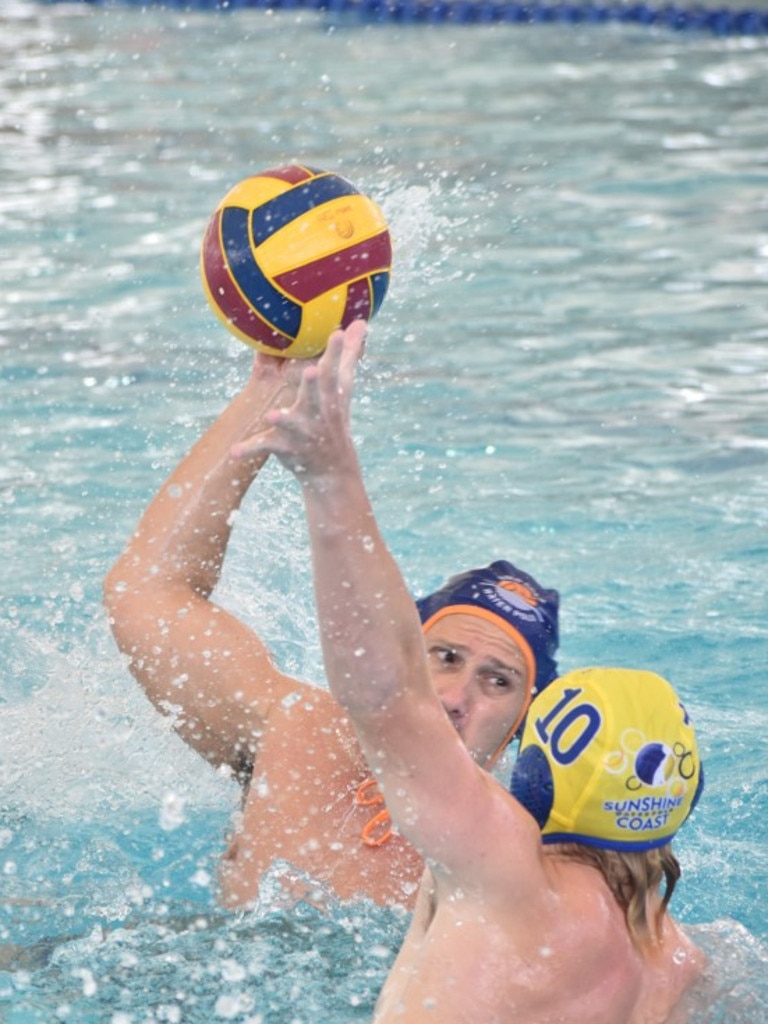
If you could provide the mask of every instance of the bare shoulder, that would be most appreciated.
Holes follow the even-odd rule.
[[[326,780],[335,774],[349,783],[352,770],[367,771],[350,719],[327,691],[321,687],[294,680],[274,702],[264,722],[260,743],[260,761],[269,765],[270,775],[274,777],[282,765],[296,777],[313,773]]]
[[[588,865],[543,854],[541,883],[532,885],[523,905],[516,899],[520,886],[504,887],[495,876],[493,900],[486,892],[457,886],[447,892],[448,878],[436,877],[434,906],[417,908],[410,931],[380,1000],[376,1024],[398,1020],[421,1021],[427,1000],[435,1009],[435,1019],[445,1024],[468,1020],[523,1020],[530,1024],[558,1020],[572,1024],[690,1024],[676,1009],[697,971],[695,946],[686,946],[684,933],[670,930],[656,956],[639,949],[631,941],[623,913],[599,871]],[[506,846],[507,872],[514,875],[515,847]],[[507,1007],[516,1007],[514,1016],[505,1016]]]
[[[601,1000],[608,1013],[605,1019],[623,1024],[690,1024],[686,997],[702,975],[706,959],[680,926],[666,913],[663,920],[661,936],[639,943],[633,942],[626,925],[624,912],[608,889],[599,884],[592,891],[588,908],[582,904],[580,896],[575,896],[572,907],[585,923],[581,937],[594,955],[582,966],[575,959],[574,964],[587,980],[592,969],[595,998]],[[612,1006],[620,1011],[610,1014]]]
[[[642,986],[642,967],[626,939],[622,920],[582,864],[573,872],[565,865],[550,870],[546,865],[538,882],[532,882],[521,906],[519,885],[493,885],[498,898],[489,899],[487,893],[457,888],[446,894],[446,879],[436,878],[436,906],[432,917],[415,918],[380,1001],[376,1024],[398,1020],[419,1021],[425,1004],[433,1005],[435,1018],[445,1024],[456,1024],[460,1021],[525,1021],[530,1024],[556,1020],[577,1024],[635,1024],[632,1013]],[[507,873],[514,875],[515,848],[506,847]]]
[[[703,970],[704,956],[671,918],[665,917],[661,940],[640,947],[631,940],[624,914],[599,871],[587,865],[547,857],[547,871],[552,889],[558,896],[555,905],[563,920],[548,918],[552,936],[552,955],[562,956],[561,981],[567,977],[573,1021],[581,1021],[578,1006],[583,999],[584,1021],[629,1024],[689,1024],[682,1001]]]
[[[707,958],[679,925],[667,916],[664,922],[662,940],[645,960],[643,998],[640,1005],[644,1015],[638,1017],[639,1024],[643,1024],[646,1019],[662,1021],[666,1024],[690,1024],[694,1019],[691,1013],[691,996],[704,974]]]

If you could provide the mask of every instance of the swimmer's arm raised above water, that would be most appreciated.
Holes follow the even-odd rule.
[[[218,581],[232,526],[232,516],[268,457],[265,452],[234,461],[229,453],[232,446],[258,429],[264,411],[277,402],[292,404],[301,370],[291,361],[257,354],[250,379],[173,472],[148,507],[135,532],[105,579],[104,596],[114,636],[121,650],[130,657],[130,669],[159,710],[167,711],[169,705],[182,709],[175,726],[186,741],[214,764],[227,764],[239,771],[252,760],[256,736],[272,702],[295,690],[297,682],[278,672],[260,638],[235,617],[208,599]]]
[[[334,696],[350,714],[367,759],[379,780],[395,824],[431,861],[438,886],[448,878],[447,885],[503,886],[509,894],[508,877],[511,856],[531,880],[531,871],[541,871],[540,838],[534,820],[472,759],[444,711],[431,683],[419,615],[399,570],[381,536],[365,489],[349,426],[349,412],[355,369],[363,344],[365,326],[359,323],[333,335],[323,358],[305,371],[295,407],[267,413],[270,430],[238,447],[239,452],[270,450],[293,472],[302,487],[312,550],[316,598],[326,672]],[[516,898],[525,900],[527,890],[521,885]]]

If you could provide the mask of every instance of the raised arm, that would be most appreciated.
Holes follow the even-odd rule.
[[[138,527],[105,579],[104,596],[111,627],[120,650],[129,657],[130,669],[154,704],[164,713],[174,709],[176,729],[189,744],[214,764],[227,764],[237,771],[247,770],[256,749],[259,731],[272,703],[296,688],[296,682],[278,672],[258,635],[209,599],[218,580],[231,531],[233,515],[269,455],[264,451],[236,460],[230,456],[232,445],[257,430],[264,412],[275,404],[293,402],[300,373],[293,361],[257,355],[249,382],[199,440],[161,488],[141,518]]]
[[[370,712],[376,716],[405,690],[404,681],[410,672],[409,696],[423,690],[431,699],[433,695],[426,667],[423,640],[417,612],[399,571],[382,540],[363,482],[355,449],[349,430],[349,407],[356,365],[364,342],[365,324],[360,320],[345,332],[334,332],[322,361],[305,368],[296,406],[272,409],[264,418],[265,425],[276,428],[260,439],[236,445],[233,453],[239,456],[268,447],[296,476],[302,488],[311,540],[316,599],[325,666],[335,698],[362,719]],[[360,686],[358,666],[363,655],[368,686]],[[380,641],[377,627],[382,620],[387,624],[387,642]]]
[[[271,429],[236,448],[237,453],[269,449],[293,472],[302,487],[312,550],[316,598],[326,672],[333,696],[349,711],[370,767],[377,774],[394,822],[445,878],[456,872],[470,880],[495,858],[484,855],[497,845],[499,828],[528,836],[531,856],[539,841],[533,821],[521,810],[509,818],[510,796],[474,762],[451,725],[432,687],[418,614],[398,568],[379,532],[363,481],[349,426],[349,411],[355,369],[364,340],[365,325],[357,322],[344,332],[335,332],[321,361],[305,370],[295,407],[270,412],[264,419]]]

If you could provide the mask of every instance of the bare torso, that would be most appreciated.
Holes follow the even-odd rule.
[[[260,880],[276,859],[285,861],[343,899],[368,897],[383,905],[412,907],[424,865],[418,853],[396,833],[382,845],[373,847],[362,843],[361,832],[382,805],[364,806],[356,801],[357,788],[370,776],[349,723],[325,691],[301,689],[302,699],[274,707],[260,743],[254,774],[221,868],[220,887],[222,903],[231,907],[248,905],[256,898]],[[298,890],[293,894],[297,899],[306,894]]]
[[[583,864],[554,865],[555,885],[542,896],[538,910],[520,925],[520,915],[504,905],[503,897],[491,901],[479,895],[452,893],[435,898],[433,893],[420,900],[409,932],[377,1006],[374,1024],[423,1024],[427,1019],[446,1024],[553,1024],[683,1024],[675,1009],[703,967],[703,957],[674,922],[667,917],[661,942],[642,954],[630,942],[622,912],[598,872]]]

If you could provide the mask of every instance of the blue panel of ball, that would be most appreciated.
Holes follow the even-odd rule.
[[[292,336],[298,333],[301,323],[302,311],[301,306],[290,300],[272,284],[262,271],[255,259],[250,244],[248,229],[249,211],[236,207],[226,207],[222,212],[222,238],[223,248],[232,275],[240,290],[253,308],[258,310],[277,329]]]
[[[257,247],[287,224],[309,211],[333,199],[346,195],[359,195],[357,188],[336,175],[329,175],[312,179],[295,187],[267,202],[252,212],[252,228],[254,243]]]

